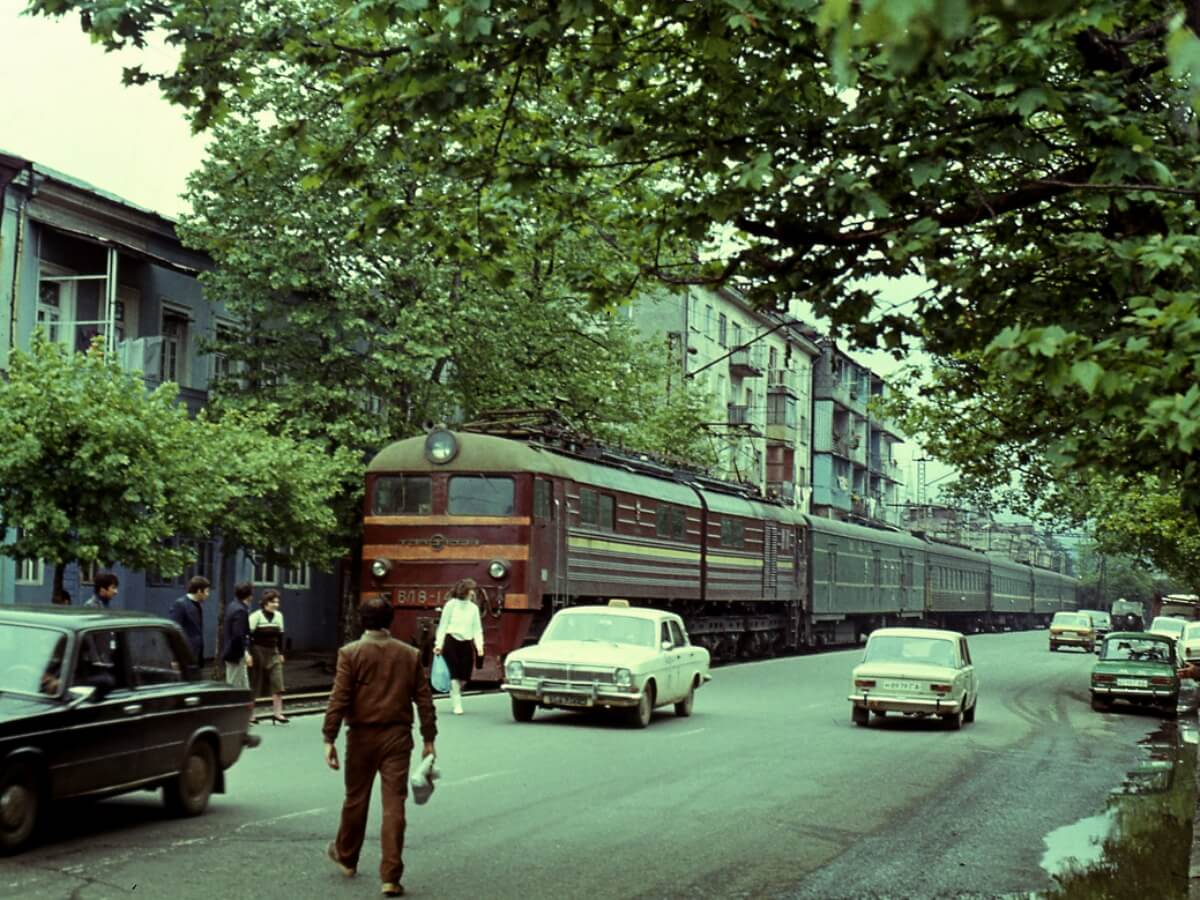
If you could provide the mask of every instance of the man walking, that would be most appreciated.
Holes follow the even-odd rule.
[[[204,656],[203,603],[210,593],[210,581],[202,576],[194,576],[189,582],[186,595],[173,600],[168,616],[182,629],[197,666],[203,665]]]
[[[95,575],[93,581],[94,593],[83,605],[88,608],[108,609],[113,598],[117,597],[119,586],[119,580],[115,574],[107,572],[100,572]]]
[[[249,601],[254,591],[250,583],[243,582],[235,585],[234,600],[227,605],[224,616],[223,643],[222,657],[225,664],[225,680],[230,686],[249,689],[248,668],[253,662],[250,651]]]
[[[403,853],[405,812],[415,706],[424,743],[422,758],[435,753],[436,715],[430,687],[416,649],[391,637],[389,629],[393,613],[391,605],[379,598],[372,598],[360,605],[359,614],[365,631],[361,639],[339,649],[334,686],[329,698],[323,726],[326,762],[332,770],[340,768],[335,738],[344,719],[348,727],[346,746],[345,797],[337,838],[327,846],[327,855],[347,878],[355,874],[364,837],[370,797],[377,771],[382,777],[383,822],[381,832],[382,857],[380,869],[383,895],[402,896]]]

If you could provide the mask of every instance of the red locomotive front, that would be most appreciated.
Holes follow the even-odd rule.
[[[432,647],[439,613],[452,585],[461,578],[475,578],[484,632],[485,655],[474,676],[480,681],[500,681],[502,658],[539,629],[544,597],[558,581],[563,548],[555,514],[554,458],[535,447],[487,435],[436,429],[426,436],[399,441],[383,449],[368,465],[361,600],[380,595],[395,607],[392,634],[428,652]]]

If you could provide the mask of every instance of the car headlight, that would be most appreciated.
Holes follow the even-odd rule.
[[[619,687],[631,687],[633,683],[633,678],[631,670],[624,668],[617,668],[614,674],[614,683]]]
[[[524,679],[524,667],[522,662],[514,660],[506,663],[505,669],[506,677],[511,681],[518,681]]]
[[[488,571],[489,575],[494,579],[499,580],[505,577],[509,570],[508,564],[502,560],[494,560],[489,564]]]
[[[377,578],[382,578],[391,570],[391,564],[390,560],[384,559],[376,559],[371,564],[371,573]]]
[[[450,462],[455,456],[458,450],[457,441],[452,433],[445,430],[435,430],[428,435],[425,442],[425,456],[430,463],[443,464]]]

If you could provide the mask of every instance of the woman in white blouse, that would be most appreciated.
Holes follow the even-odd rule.
[[[436,633],[434,650],[435,654],[443,655],[451,676],[450,693],[454,715],[463,715],[461,698],[463,684],[469,681],[475,664],[475,654],[482,658],[484,651],[482,621],[475,600],[477,583],[472,578],[466,578],[458,581],[451,590],[451,596],[442,609]]]

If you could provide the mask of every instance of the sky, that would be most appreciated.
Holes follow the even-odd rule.
[[[110,54],[90,42],[73,16],[57,20],[21,15],[26,0],[0,0],[0,83],[6,85],[0,125],[0,149],[60,171],[160,213],[175,217],[187,208],[180,198],[188,174],[199,166],[204,157],[204,139],[193,136],[181,112],[167,103],[153,86],[125,87],[121,84],[122,68],[145,60],[149,65],[170,63],[172,55],[161,47],[142,53]]]

